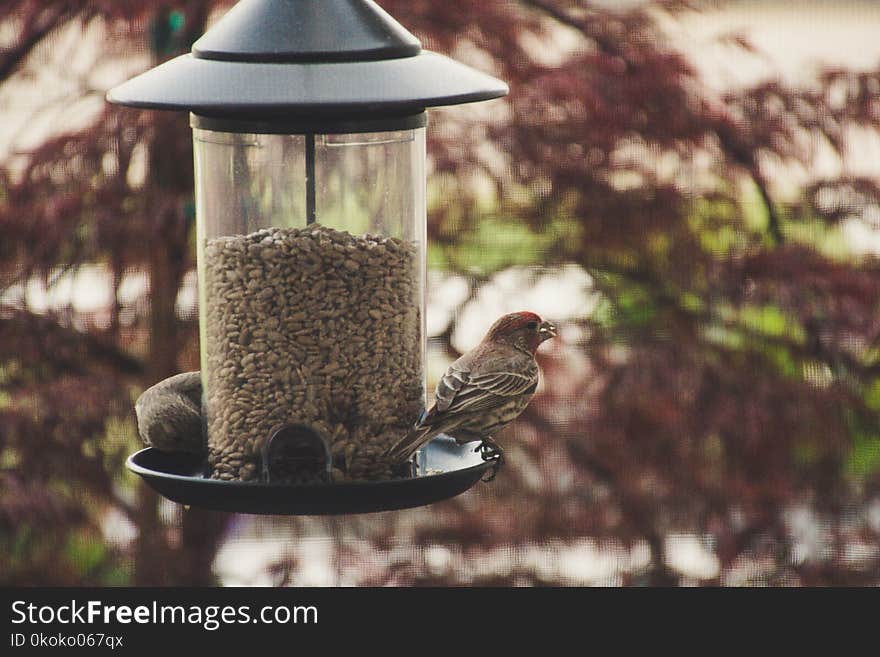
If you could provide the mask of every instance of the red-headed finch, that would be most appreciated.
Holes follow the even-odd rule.
[[[387,450],[386,455],[398,462],[404,461],[423,445],[439,434],[451,435],[460,444],[481,440],[484,457],[500,457],[501,450],[491,437],[520,415],[531,400],[539,380],[539,370],[535,357],[536,349],[546,340],[556,336],[556,326],[531,312],[518,312],[503,316],[493,324],[481,342],[450,365],[436,387],[435,404],[421,417],[407,434]]]

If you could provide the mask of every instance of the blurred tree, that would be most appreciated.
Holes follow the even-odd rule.
[[[865,507],[878,496],[880,449],[877,303],[880,289],[876,259],[852,255],[839,237],[840,223],[876,217],[880,196],[878,181],[842,175],[785,195],[773,185],[775,173],[795,164],[809,171],[819,148],[829,148],[843,161],[858,130],[880,131],[880,72],[826,71],[808,91],[773,81],[722,95],[709,90],[661,27],[700,4],[670,0],[614,10],[575,0],[449,0],[443,3],[381,0],[381,5],[433,49],[467,61],[510,82],[510,98],[487,105],[483,120],[470,108],[434,112],[430,133],[431,186],[444,192],[431,209],[429,229],[437,263],[471,277],[475,289],[509,259],[496,232],[526,221],[535,239],[538,265],[575,263],[588,272],[602,299],[575,348],[586,364],[574,377],[565,358],[545,358],[546,389],[517,424],[507,466],[491,487],[418,513],[412,540],[417,547],[446,545],[463,554],[594,536],[612,546],[649,545],[647,567],[625,583],[669,584],[684,581],[666,553],[671,534],[706,536],[720,565],[702,584],[736,582],[743,571],[763,583],[880,584],[880,553],[853,560],[847,546],[878,544],[877,526],[865,522]],[[197,336],[192,318],[180,318],[174,308],[183,275],[192,265],[191,155],[189,131],[180,116],[105,107],[85,127],[51,136],[40,147],[10,156],[0,178],[0,269],[5,296],[0,312],[0,538],[10,559],[0,572],[7,583],[208,583],[225,516],[189,510],[177,521],[160,518],[155,496],[141,486],[133,498],[119,480],[125,455],[136,445],[130,401],[143,386],[196,364]],[[78,2],[14,0],[0,6],[0,22],[14,38],[0,42],[0,89],[20,85],[43,63],[64,30],[104,29],[106,51],[121,58],[146,51],[152,64],[190,47],[217,2]],[[502,575],[426,568],[416,550],[400,556],[389,542],[402,527],[383,515],[351,522],[348,528],[391,556],[392,565],[359,576],[359,583],[553,583],[539,568],[520,564]],[[116,301],[108,323],[90,323],[72,308],[41,313],[8,293],[36,279],[51,284],[88,262],[105,264],[113,274]],[[829,539],[822,558],[800,558],[788,518],[796,509],[808,509]],[[109,509],[124,513],[138,530],[133,562],[100,536]],[[145,271],[150,281],[149,311],[132,313],[121,305],[119,286],[128,271]],[[85,77],[77,95],[102,94]],[[298,564],[278,565],[288,582]],[[353,557],[340,537],[339,562]],[[343,536],[340,526],[328,522],[327,533]]]
[[[221,516],[198,511],[186,512],[177,530],[169,530],[159,518],[157,495],[141,484],[133,497],[118,482],[124,458],[137,444],[133,426],[132,397],[143,387],[193,364],[191,346],[188,362],[181,350],[198,338],[194,322],[178,318],[175,306],[184,273],[192,266],[190,235],[193,219],[191,149],[186,122],[166,114],[120,110],[105,104],[74,131],[65,131],[64,115],[40,147],[7,162],[0,185],[0,265],[6,297],[0,312],[0,430],[3,465],[0,474],[0,540],[12,558],[0,572],[0,580],[10,583],[84,584],[92,583],[201,584],[212,583],[211,561],[224,524]],[[58,63],[54,49],[67,33],[91,34],[82,47],[95,48],[93,67],[97,68],[105,57],[128,58],[148,53],[151,65],[186,50],[204,30],[211,2],[42,2],[18,0],[0,6],[0,23],[15,36],[0,52],[0,84],[16,92],[50,66],[62,67],[62,78],[71,77],[70,57]],[[101,324],[76,312],[73,306],[39,315],[29,308],[24,292],[31,281],[42,280],[49,289],[84,264],[103,264],[112,276],[114,302],[109,322]],[[102,527],[111,511],[119,512],[137,529],[133,565],[103,542]],[[133,317],[120,306],[120,289],[126,273],[145,271],[149,287],[149,311]],[[68,107],[82,97],[104,95],[86,76],[62,102]]]
[[[866,505],[876,499],[880,468],[878,261],[850,254],[835,232],[842,220],[876,221],[880,198],[878,180],[847,177],[817,181],[797,195],[776,199],[770,181],[789,164],[808,170],[823,147],[845,162],[852,142],[880,129],[880,72],[826,71],[808,91],[773,81],[718,96],[709,89],[663,31],[662,24],[702,5],[675,0],[639,4],[625,11],[571,0],[527,0],[493,3],[461,0],[438,4],[387,1],[385,7],[434,46],[472,60],[511,83],[508,105],[488,120],[488,133],[499,152],[477,147],[485,124],[472,127],[473,140],[443,126],[432,130],[437,171],[454,171],[458,203],[442,206],[432,215],[431,237],[446,248],[448,266],[462,264],[455,254],[468,239],[483,239],[478,223],[486,217],[473,181],[487,178],[497,183],[498,214],[554,237],[543,263],[576,262],[589,272],[602,297],[582,346],[596,375],[575,392],[554,395],[554,377],[568,368],[549,360],[547,393],[527,410],[532,429],[520,428],[523,453],[511,458],[507,476],[500,478],[492,512],[512,514],[505,531],[483,532],[482,508],[460,506],[458,542],[469,530],[477,544],[520,545],[564,536],[590,536],[650,545],[650,564],[640,581],[662,585],[681,581],[669,565],[666,537],[679,532],[709,537],[720,564],[716,582],[730,581],[735,568],[772,557],[760,581],[813,584],[876,584],[880,579],[880,553],[869,550],[866,559],[849,560],[847,545],[877,545],[877,528],[865,522]],[[798,508],[808,507],[829,536],[827,555],[819,560],[798,558],[787,518]],[[446,527],[421,537],[427,544],[451,535]],[[536,490],[528,482],[537,466],[546,483]],[[732,48],[752,48],[742,35],[730,38]],[[558,458],[558,442],[564,441],[567,458]]]

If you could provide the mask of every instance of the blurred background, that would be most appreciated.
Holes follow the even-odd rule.
[[[110,107],[103,100],[106,89],[188,48],[232,3],[218,0],[5,0],[0,6],[0,557],[0,584],[18,585],[879,585],[880,581],[880,44],[880,6],[869,1],[758,1],[379,0],[381,6],[433,49],[508,81],[508,99],[430,112],[429,131],[429,384],[503,312],[530,309],[558,322],[562,336],[541,348],[544,382],[526,413],[500,436],[508,461],[496,480],[446,502],[412,510],[336,518],[247,516],[186,509],[158,497],[124,468],[124,459],[139,447],[132,402],[146,387],[172,374],[198,368],[191,135],[186,115]]]

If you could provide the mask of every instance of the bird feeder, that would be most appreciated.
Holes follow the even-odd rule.
[[[440,437],[443,466],[431,468],[429,448],[417,472],[400,473],[384,456],[385,450],[413,424],[425,404],[425,108],[493,99],[508,93],[505,83],[440,55],[423,50],[418,40],[371,0],[242,0],[183,54],[109,91],[108,101],[133,107],[189,111],[194,143],[202,383],[207,463],[192,463],[192,456],[141,454],[130,465],[154,483],[165,475],[166,494],[187,503],[186,480],[213,487],[208,498],[243,499],[244,486],[254,487],[254,501],[274,487],[309,487],[312,501],[332,496],[336,503],[273,505],[271,512],[303,512],[304,507],[330,513],[356,507],[344,499],[380,489],[370,510],[407,506],[407,486],[423,487],[410,500],[415,504],[430,501],[426,481],[441,477],[436,499],[460,492],[477,481],[486,465],[464,454],[457,468],[450,456],[455,444]],[[239,503],[224,502],[224,508],[244,510]],[[218,496],[222,484],[239,485]],[[244,506],[260,513],[259,502]]]

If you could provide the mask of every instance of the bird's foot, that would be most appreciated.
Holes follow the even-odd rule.
[[[501,446],[496,443],[492,438],[485,438],[474,450],[474,452],[479,452],[484,461],[493,460],[503,457],[504,452]]]
[[[482,481],[487,482],[494,480],[500,467],[504,461],[504,452],[502,448],[491,439],[484,439],[478,447],[473,451],[479,452],[483,461],[492,462],[492,467],[482,479]]]

